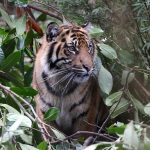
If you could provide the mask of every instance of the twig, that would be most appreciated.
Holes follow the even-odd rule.
[[[46,125],[51,128],[52,127],[48,125],[43,122],[38,116],[34,110],[34,109],[28,102],[18,95],[9,89],[10,88],[5,86],[1,84],[0,85],[0,89],[4,90],[5,93],[10,95],[19,107],[31,120],[35,122],[35,120],[37,120],[38,124],[38,126],[42,132],[42,133],[46,133],[46,136],[48,133],[49,137],[51,137],[48,132],[46,128],[45,129],[45,125]],[[25,109],[20,103],[17,99],[17,98],[27,105],[28,106],[29,106],[36,119],[34,119]],[[47,139],[45,135],[45,134],[43,136],[45,141]]]
[[[102,137],[110,141],[114,141],[115,140],[111,138],[106,136],[106,134],[101,134],[93,132],[87,131],[78,131],[73,134],[69,136],[68,136],[64,139],[63,140],[63,141],[62,140],[54,141],[56,142],[51,142],[51,144],[58,144],[59,143],[72,138],[76,136],[83,135],[88,135],[89,137],[89,135],[93,136]]]
[[[51,9],[52,9],[62,16],[62,13],[60,12],[55,8],[49,4],[47,4],[37,1],[31,1],[41,5],[43,5],[50,8]]]
[[[150,125],[145,124],[137,122],[132,120],[135,124],[138,124],[143,127],[146,128],[150,129]],[[129,121],[131,121],[130,119]]]
[[[9,89],[10,88],[5,86],[1,84],[0,83],[0,88],[4,90],[9,94],[10,94],[14,95],[17,99],[18,98],[24,103],[28,106],[29,106],[33,113],[36,118],[39,118],[34,110],[34,108],[29,104],[31,103],[29,103],[21,97]]]
[[[147,94],[148,99],[150,96],[150,92],[146,89],[145,88],[135,77],[133,81],[135,81],[136,84],[139,89],[140,87],[142,94],[143,92],[146,96]]]
[[[10,90],[9,89],[9,88],[1,84],[0,83],[0,88],[4,90],[6,94],[9,94],[13,99],[19,107],[22,111],[23,109],[23,111],[32,121],[36,121],[35,120],[25,109],[16,98],[17,96],[16,97],[17,94]],[[21,99],[22,99],[22,98],[21,97]],[[25,101],[25,100],[24,99],[24,101]]]
[[[28,7],[33,9],[37,11],[39,11],[50,16],[55,18],[61,21],[62,23],[63,21],[64,20],[60,17],[49,12],[45,10],[43,10],[37,7],[33,6],[29,4],[28,3]]]

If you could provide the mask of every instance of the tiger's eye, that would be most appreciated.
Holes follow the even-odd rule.
[[[76,48],[73,46],[68,46],[68,51],[71,53],[76,54]]]
[[[68,49],[70,51],[76,51],[76,48],[73,46],[69,46]]]
[[[94,49],[93,43],[92,40],[89,44],[88,49],[89,47],[89,53],[93,53]]]

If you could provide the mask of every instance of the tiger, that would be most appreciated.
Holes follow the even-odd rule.
[[[84,27],[72,24],[65,25],[67,24],[58,25],[54,23],[49,23],[41,45],[36,55],[34,68],[33,75],[33,80],[32,84],[34,88],[38,91],[38,95],[35,97],[36,105],[36,110],[38,117],[44,120],[43,116],[50,108],[54,107],[58,108],[60,112],[58,116],[54,122],[56,128],[63,132],[65,135],[70,135],[78,131],[86,131],[97,132],[97,125],[102,124],[108,113],[108,110],[103,100],[101,95],[101,91],[98,82],[98,76],[97,57],[97,51],[94,42],[90,36],[87,26]]]

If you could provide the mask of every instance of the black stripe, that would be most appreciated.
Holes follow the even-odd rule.
[[[57,59],[58,57],[58,55],[61,48],[61,44],[57,47],[56,54]]]
[[[100,101],[97,114],[95,122],[98,126],[101,126],[102,124],[108,116],[109,114],[109,113],[108,109],[103,100],[101,96],[101,101]]]
[[[67,58],[62,57],[62,58],[55,60],[53,63],[54,66],[57,66],[57,63],[61,61],[64,61],[64,63]]]
[[[88,108],[87,110],[78,115],[77,117],[73,118],[72,119],[72,124],[73,124],[79,119],[87,115],[89,110]]]
[[[55,46],[57,42],[54,42],[50,45],[49,50],[48,57],[47,58],[47,62],[50,62],[51,60],[52,55],[54,50],[54,46]]]
[[[52,62],[50,62],[49,70],[50,69],[52,69],[56,67],[54,63]]]
[[[78,29],[78,30],[82,28],[80,27],[76,27],[73,29]]]
[[[56,69],[60,69],[59,65],[58,67],[57,64],[58,62],[64,60],[64,64],[66,59],[67,58],[62,57],[64,58],[56,59],[53,63],[52,61],[48,63],[50,64],[49,67],[50,70],[56,68]]]
[[[88,35],[86,33],[80,30],[74,29],[73,28],[72,32],[79,32],[83,34],[84,35]]]
[[[75,110],[75,106],[76,107],[82,104],[82,102],[83,104],[86,99],[87,93],[86,93],[82,99],[77,103],[74,103],[69,110],[70,113],[74,108]]]
[[[47,90],[51,93],[57,96],[60,95],[56,92],[55,91],[49,84],[47,80],[44,79],[48,78],[48,75],[44,72],[42,72],[42,77],[46,86]]]
[[[70,30],[67,30],[66,33],[67,36],[70,32]]]
[[[62,33],[61,37],[62,39],[65,35],[65,33]]]
[[[40,96],[40,98],[42,102],[50,107],[54,107],[53,106],[50,102],[46,102],[42,96]]]
[[[62,42],[66,42],[66,39],[64,38],[60,41]]]
[[[77,35],[73,34],[70,36],[71,38],[76,36]]]
[[[77,39],[75,36],[73,39],[73,41]]]
[[[55,90],[55,89],[51,87],[47,80],[44,79],[48,78],[48,75],[44,72],[42,72],[42,77],[46,86],[46,87],[50,94],[51,93],[55,95],[60,97],[61,96],[62,96],[62,93],[64,89],[62,89],[62,91]],[[65,94],[63,92],[64,95],[63,96],[65,96],[71,94],[73,91],[74,93],[74,91],[78,86],[80,84],[74,83],[73,82],[71,86]]]

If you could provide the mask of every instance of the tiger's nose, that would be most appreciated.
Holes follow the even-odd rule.
[[[91,74],[93,69],[92,68],[91,66],[83,64],[83,68],[85,69],[88,74]]]

